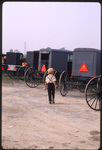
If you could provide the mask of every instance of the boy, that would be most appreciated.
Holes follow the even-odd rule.
[[[53,75],[55,70],[52,68],[50,68],[46,71],[48,71],[48,75],[46,77],[45,81],[45,85],[44,89],[46,90],[47,83],[48,85],[48,92],[49,102],[51,105],[51,101],[53,101],[53,105],[55,102],[54,101],[56,86],[56,79],[54,75]],[[51,98],[52,96],[52,99]]]

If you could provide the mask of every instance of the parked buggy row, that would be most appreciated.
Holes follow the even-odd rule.
[[[89,48],[79,48],[72,50],[74,51],[62,49],[57,49],[45,48],[47,49],[42,49],[34,51],[28,51],[26,56],[26,60],[25,59],[24,61],[23,54],[21,53],[14,53],[8,52],[6,56],[7,57],[6,64],[8,67],[7,71],[9,76],[12,78],[16,78],[18,77],[22,80],[24,80],[29,87],[33,88],[37,87],[40,83],[45,82],[45,78],[47,74],[47,69],[49,68],[53,68],[57,71],[55,71],[55,75],[57,80],[57,84],[60,90],[60,92],[62,96],[66,96],[68,92],[72,86],[76,86],[81,92],[85,92],[87,104],[93,109],[96,110],[100,110],[100,104],[101,98],[100,94],[101,82],[100,83],[101,78],[100,73],[101,75],[101,54],[100,50]],[[23,62],[25,61],[27,61],[24,64]],[[22,67],[22,63],[23,63],[23,65]]]

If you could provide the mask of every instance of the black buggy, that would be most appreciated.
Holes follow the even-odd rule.
[[[8,64],[7,66],[6,62],[6,54],[2,54],[2,71],[3,73],[7,73]]]
[[[35,50],[37,51],[28,51],[26,55],[25,62],[22,63],[22,68],[21,66],[18,70],[18,77],[22,80],[26,79],[24,80],[27,81],[27,78],[25,78],[25,75],[29,68],[33,67],[35,71],[38,67],[38,63],[39,51]]]
[[[60,91],[61,95],[65,96],[70,88],[70,87],[75,86],[82,92],[84,92],[85,91],[86,96],[86,100],[89,105],[91,104],[92,105],[90,106],[95,108],[92,108],[96,110],[101,108],[100,107],[98,104],[100,103],[100,98],[96,98],[95,96],[96,92],[96,89],[94,88],[98,87],[100,90],[100,76],[99,76],[101,73],[101,54],[100,50],[89,48],[76,48],[78,49],[74,49],[73,54],[72,71],[71,77],[66,71],[63,71],[60,77],[59,83],[60,87]],[[89,95],[88,95],[89,87],[91,87],[90,97]],[[97,84],[97,82],[92,83],[93,79],[95,80],[93,81],[98,81],[99,84]],[[96,100],[97,102],[95,106],[92,104],[95,103]],[[100,96],[100,92],[98,92],[98,97]],[[91,100],[95,101],[92,103],[90,103],[93,101]],[[88,98],[91,97],[90,99]],[[86,86],[86,90],[85,89]],[[92,90],[93,89],[95,90]]]
[[[100,78],[101,77],[97,77],[101,74],[101,54],[100,50],[89,48],[76,48],[78,49],[74,49],[73,54],[72,71],[71,77],[66,71],[63,71],[60,77],[59,83],[60,87],[60,92],[62,96],[65,96],[70,88],[70,87],[75,86],[82,92],[86,91],[86,100],[88,104],[88,88],[90,83],[89,81],[94,77],[94,79]],[[96,83],[93,85],[91,82],[91,89],[94,88]],[[97,109],[98,105],[96,106],[95,105],[95,109]],[[86,84],[87,86],[86,90],[85,91]],[[95,92],[95,89],[92,91]],[[97,99],[97,104],[98,104],[98,100]],[[90,99],[89,101],[91,101],[91,97]],[[95,97],[95,99],[94,102],[96,99]],[[87,84],[88,82],[88,86]],[[100,95],[99,93],[98,95]]]
[[[8,66],[7,71],[8,76],[13,79],[17,78],[18,76],[18,70],[21,66],[22,68],[22,64],[25,60],[22,53],[8,52],[6,54],[6,65]]]
[[[34,53],[35,57],[33,57],[32,62],[33,63],[31,67],[27,69],[27,71],[25,73],[25,79],[26,83],[28,86],[33,88],[39,85],[39,83],[43,82],[43,83],[45,82],[45,78],[47,74],[47,69],[49,68],[53,68],[57,71],[55,71],[55,74],[57,81],[58,84],[59,82],[60,75],[64,69],[65,70],[69,73],[69,75],[71,74],[72,64],[72,58],[73,52],[68,50],[62,49],[55,49],[48,48],[44,49],[40,49],[39,52],[39,56],[38,53]],[[36,58],[36,61],[35,60]],[[36,63],[36,66],[35,64]]]

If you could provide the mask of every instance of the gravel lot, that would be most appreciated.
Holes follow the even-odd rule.
[[[84,94],[79,92],[78,90],[74,89],[69,92],[66,97],[62,97],[58,88],[56,91],[55,100],[55,104],[49,104],[48,101],[47,91],[43,89],[43,85],[40,85],[36,88],[30,88],[26,85],[24,81],[17,80],[13,80],[6,76],[3,76],[2,89],[2,147],[6,149],[13,149],[11,148],[18,149],[98,149],[100,146],[100,112],[95,111],[90,108],[85,101]]]

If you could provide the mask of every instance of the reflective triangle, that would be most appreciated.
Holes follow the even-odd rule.
[[[46,68],[44,64],[41,69],[41,72],[46,72]]]
[[[79,69],[80,72],[88,72],[88,69],[86,64],[84,62]]]

